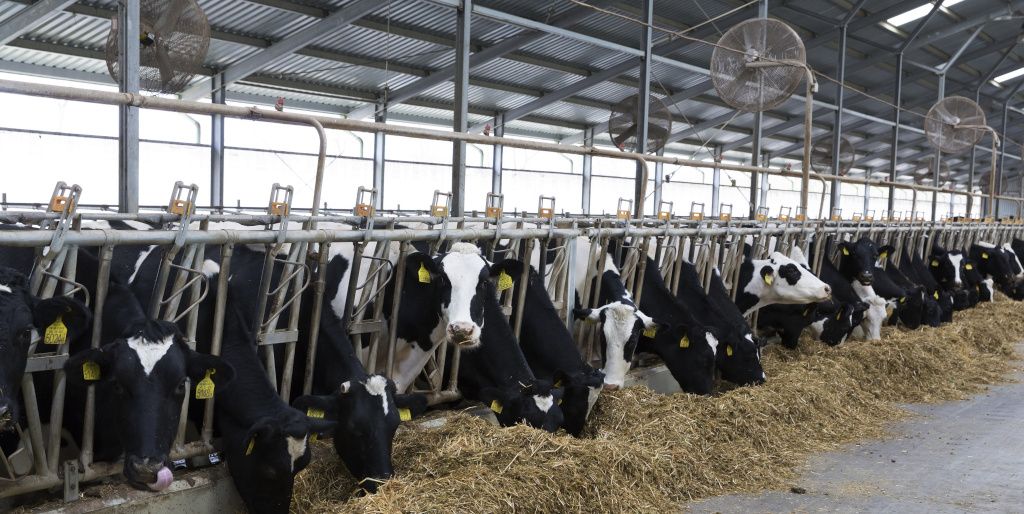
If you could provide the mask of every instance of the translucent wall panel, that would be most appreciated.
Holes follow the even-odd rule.
[[[195,184],[199,186],[199,192],[197,200],[198,205],[209,205],[210,197],[210,157],[209,148],[205,146],[142,142],[140,146],[139,169],[141,186],[139,204],[145,206],[167,206],[174,183],[179,180],[187,184]],[[116,166],[117,151],[115,143],[113,152],[115,164],[111,171],[115,182],[113,189],[115,193],[113,201],[116,202]]]
[[[2,174],[4,178],[0,183],[0,192],[6,193],[9,202],[47,203],[52,192],[54,184],[60,180],[81,185],[83,189],[82,202],[86,204],[103,204],[116,205],[118,197],[117,190],[118,149],[116,140],[5,131],[0,131],[0,146],[3,150]]]
[[[263,207],[268,203],[270,189],[273,183],[293,186],[295,190],[293,205],[297,207],[310,207],[312,202],[316,171],[316,157],[311,155],[300,155],[278,152],[227,149],[225,153],[225,203],[230,206],[240,202],[242,206]],[[330,208],[352,209],[356,192],[359,185],[372,186],[372,163],[367,160],[337,158],[326,161],[322,198]]]

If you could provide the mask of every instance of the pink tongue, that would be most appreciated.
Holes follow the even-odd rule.
[[[161,491],[169,487],[173,480],[173,475],[170,469],[165,466],[160,469],[157,473],[157,478],[156,482],[148,485],[149,488],[154,491]]]

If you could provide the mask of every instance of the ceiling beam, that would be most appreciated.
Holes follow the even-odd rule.
[[[4,45],[33,30],[61,12],[70,5],[74,4],[76,0],[39,0],[0,23],[0,45]]]

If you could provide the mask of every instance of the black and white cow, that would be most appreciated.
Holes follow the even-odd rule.
[[[870,285],[855,288],[851,280],[840,271],[829,258],[823,258],[819,272],[819,277],[831,286],[833,298],[846,305],[866,304],[867,308],[863,313],[861,322],[855,324],[851,335],[869,340],[877,340],[881,338],[881,327],[887,318],[886,305],[886,300],[875,294]],[[871,269],[867,268],[868,273],[871,274]]]
[[[834,299],[804,305],[772,305],[761,308],[758,315],[758,329],[761,336],[778,335],[783,346],[792,349],[797,347],[800,335],[804,329],[810,330],[813,337],[831,346],[836,346],[845,342],[855,328],[863,319],[863,315],[868,306],[862,302],[850,304],[840,302]]]
[[[977,242],[970,247],[970,259],[977,264],[977,269],[992,292],[998,289],[1017,301],[1021,299],[1014,269],[1014,264],[1011,260],[1011,254],[1005,249],[986,242]],[[1012,258],[1015,260],[1015,253]]]
[[[739,308],[732,300],[716,269],[712,275],[709,290],[705,293],[695,266],[684,260],[681,264],[679,286],[676,296],[689,310],[696,319],[711,326],[717,333],[718,341],[715,362],[722,378],[733,383],[743,385],[764,383],[766,378],[760,359],[760,350],[764,343],[763,339],[755,336]]]
[[[763,306],[775,304],[804,304],[827,300],[831,294],[831,287],[802,266],[795,260],[779,252],[774,252],[766,259],[745,259],[740,268],[737,293],[735,302],[745,316]]]
[[[530,368],[538,378],[550,380],[563,389],[561,407],[564,417],[563,428],[572,436],[580,436],[590,411],[597,400],[604,382],[604,373],[594,369],[584,361],[569,330],[559,317],[541,278],[535,269],[530,267],[519,341],[520,346]],[[520,284],[523,262],[509,259],[492,265],[492,274],[498,276],[500,282],[508,281],[507,286]]]
[[[981,302],[990,302],[994,301],[995,284],[991,278],[987,279],[979,272],[979,267],[975,261],[971,259],[964,259],[962,266],[962,277],[968,300],[969,305],[974,306]]]
[[[920,256],[910,251],[909,247],[905,247],[898,268],[911,281],[924,287],[925,296],[932,298],[937,303],[939,310],[939,321],[944,324],[952,321],[954,309],[954,302],[952,293],[941,288],[928,268],[928,266]]]

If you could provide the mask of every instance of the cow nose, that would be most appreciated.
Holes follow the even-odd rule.
[[[873,280],[873,276],[872,272],[868,271],[863,271],[858,274],[858,279],[862,284],[869,285]]]
[[[620,386],[616,384],[605,383],[603,386],[603,390],[606,391],[616,391],[620,389]]]
[[[453,322],[448,325],[447,330],[449,339],[457,344],[471,344],[472,342],[475,325],[469,322]]]
[[[825,286],[824,284],[824,291],[827,296],[831,296],[831,293],[832,291],[830,286],[826,284]]]

